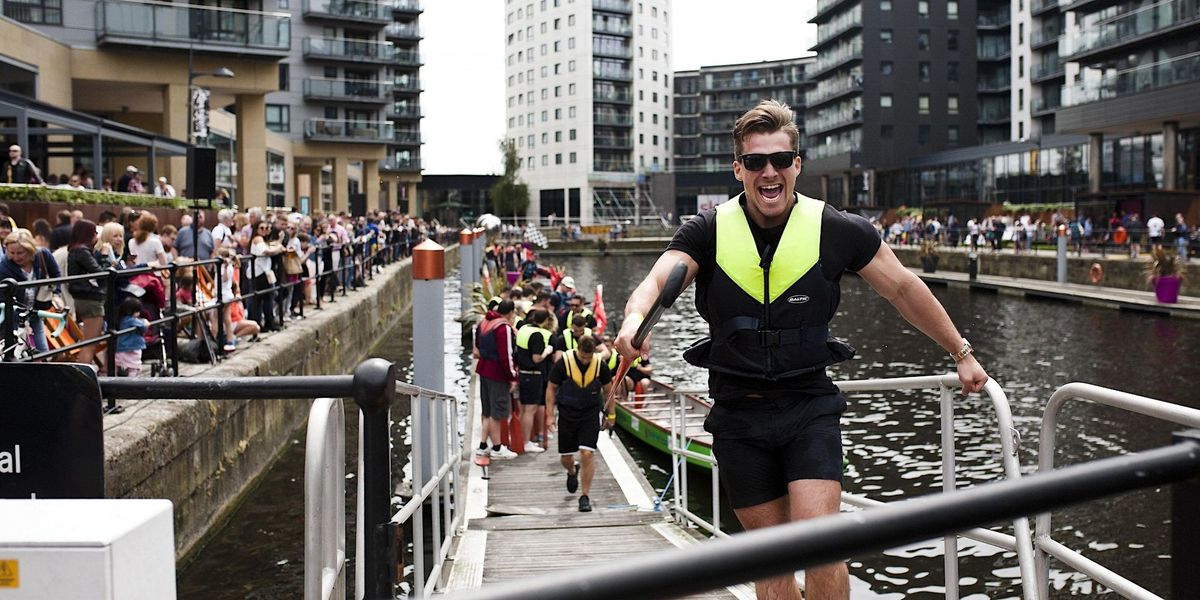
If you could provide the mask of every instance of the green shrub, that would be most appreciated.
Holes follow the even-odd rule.
[[[0,202],[63,202],[69,204],[99,204],[136,207],[154,207],[185,208],[190,206],[188,199],[156,197],[152,195],[132,194],[89,190],[83,191],[34,185],[0,184]]]

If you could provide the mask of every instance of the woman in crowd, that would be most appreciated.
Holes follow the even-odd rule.
[[[275,299],[276,291],[273,289],[278,280],[274,271],[272,258],[283,253],[285,249],[275,241],[271,224],[261,220],[257,225],[250,243],[250,253],[253,257],[252,264],[253,286],[258,293],[254,305],[256,314],[250,315],[263,324],[263,331],[275,331],[279,329],[275,316]]]
[[[13,279],[19,282],[56,278],[61,276],[58,266],[49,250],[45,248],[38,248],[35,244],[33,235],[26,229],[15,229],[4,239],[5,257],[0,262],[0,280]],[[35,310],[48,310],[52,308],[52,294],[56,291],[49,286],[24,288],[25,297],[20,303]],[[33,334],[34,346],[38,352],[45,352],[49,350],[42,320],[34,314],[29,314],[21,321],[28,323]]]
[[[32,225],[32,233],[35,244],[39,248],[49,248],[52,234],[52,228],[47,220],[39,218],[34,221]]]
[[[96,224],[86,219],[80,219],[72,226],[68,257],[68,275],[103,274],[110,264],[109,257],[114,253],[110,243],[101,244],[99,252],[93,253],[98,237]],[[105,286],[102,277],[70,282],[68,288],[74,300],[76,317],[79,321],[85,339],[94,339],[102,334],[104,322],[104,308]],[[79,349],[78,361],[84,364],[91,364],[96,357],[96,344],[89,344]]]
[[[144,211],[136,223],[136,231],[129,245],[129,249],[133,264],[146,265],[153,263],[164,266],[170,262],[161,239],[157,234],[158,226],[157,217],[152,213]]]
[[[109,222],[100,227],[99,238],[95,248],[96,252],[105,256],[109,266],[114,266],[120,269],[126,268],[122,258],[125,254],[125,232],[123,227],[115,222]]]

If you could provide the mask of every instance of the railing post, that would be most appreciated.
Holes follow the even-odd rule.
[[[413,323],[413,383],[420,387],[437,391],[445,391],[444,338],[445,285],[444,249],[430,238],[414,247],[411,270],[413,279],[412,289]],[[444,415],[427,405],[434,401],[420,396],[417,401],[423,403],[421,409],[422,421],[413,423],[413,446],[421,446],[420,480],[414,479],[414,489],[423,486],[437,471],[438,467],[444,460],[442,449],[445,444],[445,431]]]
[[[14,279],[5,279],[0,285],[3,286],[2,300],[3,304],[3,360],[7,361],[13,359],[16,342],[16,331],[18,322],[17,311],[15,304],[16,297],[17,283]]]
[[[108,342],[106,348],[106,370],[109,377],[117,375],[115,360],[116,356],[117,338],[113,333],[117,330],[119,322],[117,311],[117,280],[119,272],[115,267],[109,267],[108,272],[105,304]],[[115,399],[110,397],[108,409],[115,409]]]
[[[169,280],[168,284],[169,290],[169,296],[168,300],[170,313],[169,330],[169,339],[160,341],[163,343],[170,358],[172,376],[179,377],[177,345],[179,324],[177,294],[177,272],[178,266],[173,262],[168,265]],[[163,365],[164,372],[168,365]]]
[[[214,343],[214,351],[219,356],[223,355],[226,337],[226,333],[224,327],[224,313],[225,301],[223,297],[222,286],[222,281],[223,263],[214,264],[214,296],[216,300],[217,311],[215,317],[217,325],[217,334]]]
[[[1200,554],[1200,513],[1195,508],[1200,501],[1200,477],[1193,478],[1176,482],[1172,486],[1171,533],[1171,592],[1170,597],[1177,598],[1200,597],[1200,570],[1196,569],[1195,560]],[[1173,443],[1200,443],[1200,430],[1193,429],[1175,433],[1173,437]]]
[[[365,576],[364,597],[368,600],[391,600],[394,596],[395,582],[399,574],[395,572],[395,557],[400,549],[394,547],[395,534],[389,515],[391,492],[389,409],[395,396],[395,365],[385,360],[373,358],[359,364],[353,375],[354,398],[362,414],[361,436],[362,452],[363,520],[357,525],[364,533],[365,547],[363,566]]]
[[[943,473],[943,494],[953,493],[957,491],[954,430],[954,390],[943,385],[940,390],[942,455],[943,459],[942,469]],[[945,596],[948,600],[955,600],[959,598],[958,538],[955,533],[943,537],[944,552]]]

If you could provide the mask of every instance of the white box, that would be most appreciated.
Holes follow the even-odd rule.
[[[159,600],[176,598],[172,505],[170,501],[145,499],[105,500],[0,500],[0,600],[78,599],[83,600]]]

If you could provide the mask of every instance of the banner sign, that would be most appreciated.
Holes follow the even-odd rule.
[[[4,390],[0,408],[0,499],[104,498],[104,453],[102,428],[101,393],[95,371],[82,365],[61,363],[0,363],[0,390]]]
[[[191,96],[190,109],[192,113],[192,119],[193,127],[192,136],[195,138],[207,138],[209,134],[209,99],[211,94],[209,90],[197,87],[191,90]]]

